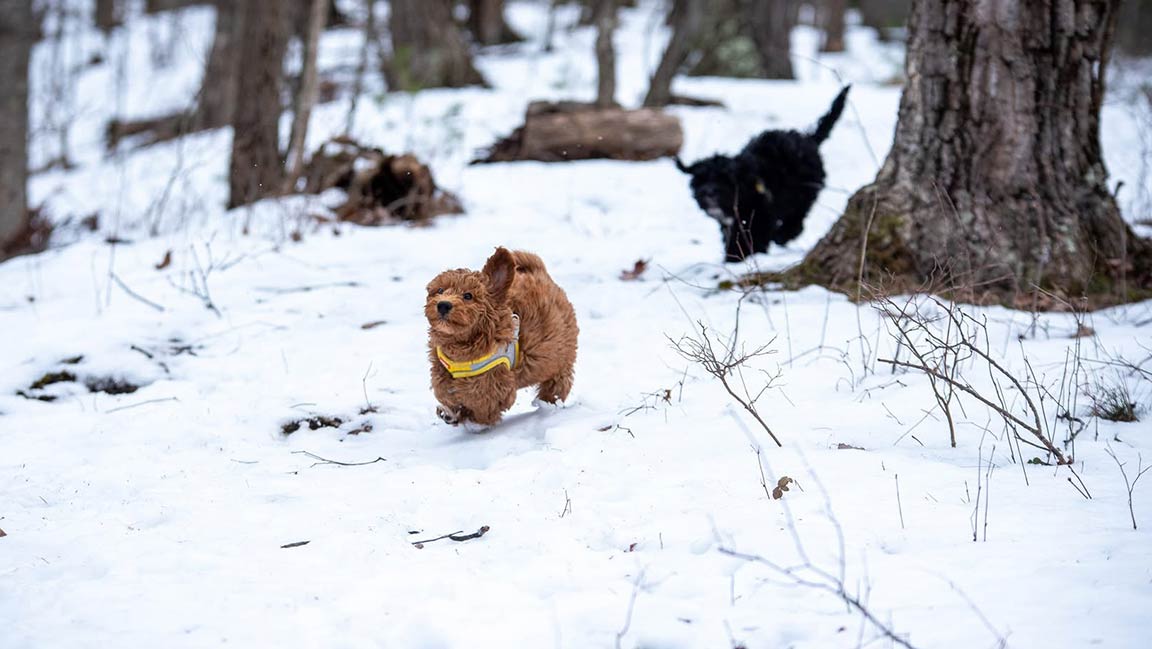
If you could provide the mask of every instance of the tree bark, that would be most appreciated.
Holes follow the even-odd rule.
[[[825,284],[860,296],[863,284],[901,291],[919,288],[950,292],[965,299],[1019,301],[1021,295],[1035,296],[1036,287],[1069,298],[1089,295],[1101,304],[1152,295],[1152,242],[1136,237],[1121,217],[1109,187],[1099,139],[1099,119],[1110,47],[1119,0],[1038,0],[1026,3],[973,3],[962,0],[916,0],[910,18],[906,77],[893,146],[876,180],[851,197],[844,215],[792,273],[792,277]]]
[[[27,183],[28,93],[29,58],[36,31],[33,18],[32,0],[0,0],[0,78],[4,79],[4,88],[0,95],[0,260],[6,256],[5,251],[16,245],[18,240],[28,231],[30,224],[26,190]]]
[[[280,155],[278,124],[281,113],[280,83],[287,38],[287,24],[282,14],[281,3],[262,0],[241,0],[243,7],[243,31],[236,52],[240,62],[235,80],[238,90],[244,92],[244,101],[237,101],[232,114],[233,142],[230,169],[230,187],[229,208],[250,203],[280,189],[283,177],[283,162]]]
[[[863,24],[877,31],[878,39],[882,42],[889,42],[892,38],[892,30],[905,24],[909,15],[912,0],[859,0],[858,4],[861,14]]]
[[[472,85],[485,85],[484,79],[474,66],[466,41],[452,18],[452,3],[448,0],[391,0],[389,25],[392,43],[392,56],[383,70],[390,90],[411,91],[434,87],[462,87]]]
[[[302,49],[302,68],[300,85],[288,148],[289,161],[284,191],[292,191],[303,170],[304,149],[311,113],[316,101],[318,81],[317,64],[319,42],[328,10],[328,0],[311,0],[310,12],[307,38]]]
[[[795,24],[797,4],[796,0],[748,0],[746,8],[748,24],[761,61],[765,78],[774,79],[795,79],[790,58],[790,33]]]
[[[120,3],[115,0],[96,0],[94,14],[94,23],[103,33],[107,34],[114,28],[121,24]]]
[[[150,14],[181,9],[191,6],[197,5],[212,4],[212,0],[145,0],[145,12]]]
[[[824,0],[821,4],[821,21],[824,34],[824,38],[821,48],[821,52],[836,53],[845,51],[844,35],[845,31],[845,15],[847,0]]]
[[[372,51],[376,45],[377,41],[375,22],[374,0],[363,0],[365,12],[365,22],[363,26],[363,44],[361,48],[353,82],[350,92],[349,108],[346,115],[344,133],[349,135],[353,129],[355,117],[360,96],[363,92],[364,80],[367,72],[369,59]]]
[[[594,12],[594,20],[597,31],[595,49],[598,71],[598,80],[596,105],[602,108],[617,106],[614,98],[616,86],[616,60],[613,39],[617,25],[617,0],[597,0]]]
[[[469,28],[477,42],[482,45],[493,45],[517,42],[524,39],[507,24],[505,17],[505,0],[469,0]]]
[[[675,76],[684,64],[692,50],[692,44],[700,33],[704,18],[704,0],[675,0],[670,13],[672,32],[667,46],[661,60],[653,74],[643,105],[647,107],[657,107],[669,104],[672,99],[671,84]]]
[[[201,84],[194,121],[193,130],[213,129],[228,125],[231,121],[237,88],[236,79],[240,59],[236,54],[242,27],[243,3],[232,0],[216,0],[216,19],[213,42]]]
[[[1127,0],[1121,7],[1118,27],[1116,44],[1118,51],[1128,56],[1141,57],[1152,55],[1152,13],[1152,0]]]

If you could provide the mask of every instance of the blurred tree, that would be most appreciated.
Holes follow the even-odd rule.
[[[858,0],[862,21],[865,26],[876,30],[879,40],[886,42],[892,40],[892,30],[903,27],[907,21],[913,0]]]
[[[243,14],[243,3],[236,0],[215,0],[216,15],[213,41],[201,83],[192,130],[214,129],[230,124],[237,88],[236,82],[237,68],[240,60],[236,53]]]
[[[516,33],[506,22],[504,0],[469,0],[469,13],[468,26],[478,44],[485,45],[494,45],[520,41],[524,38]]]
[[[410,91],[434,87],[460,87],[472,85],[485,85],[484,79],[474,67],[467,43],[452,17],[452,3],[448,0],[391,0],[389,26],[391,34],[392,52],[384,70],[390,91]]]
[[[845,31],[845,16],[847,0],[823,0],[820,4],[819,12],[821,25],[824,33],[824,38],[820,52],[836,53],[845,51],[844,35]]]
[[[292,191],[303,170],[304,151],[311,113],[317,99],[318,81],[318,55],[320,35],[324,29],[327,14],[328,0],[311,0],[312,4],[310,14],[307,36],[303,43],[302,54],[301,76],[289,141],[287,176],[285,180],[285,191]]]
[[[794,75],[790,58],[790,33],[796,22],[798,0],[746,0],[746,19],[759,56],[765,77],[771,79],[793,79]]]
[[[189,6],[213,4],[212,0],[145,0],[144,7],[146,13],[156,13],[184,8]]]
[[[1037,289],[1072,297],[1093,296],[1098,304],[1152,296],[1152,241],[1137,237],[1118,212],[1101,154],[1099,124],[1109,54],[1120,0],[1045,0],[987,5],[960,0],[915,0],[910,18],[905,84],[892,149],[874,181],[852,195],[843,216],[790,275],[803,281],[816,281],[860,296],[866,284],[892,291],[923,289],[948,292],[962,299],[998,299],[1024,306],[1047,300]]]
[[[120,13],[122,8],[117,0],[95,0],[94,22],[97,27],[106,34],[116,27],[122,24],[122,17]]]
[[[279,149],[279,121],[281,113],[281,83],[283,59],[286,47],[288,22],[284,17],[281,3],[264,0],[237,0],[242,6],[242,26],[235,54],[239,59],[234,83],[244,94],[244,101],[236,101],[232,112],[233,142],[229,179],[230,193],[228,208],[247,204],[280,190],[283,177],[283,163]]]
[[[700,76],[751,77],[758,78],[793,78],[790,56],[790,33],[796,22],[799,5],[798,0],[707,0],[704,25],[691,40],[688,74]]]
[[[661,60],[653,74],[643,105],[647,107],[657,107],[666,105],[672,101],[671,84],[674,77],[685,63],[691,53],[692,42],[697,39],[704,24],[706,0],[674,0],[668,20],[672,28],[672,33]]]
[[[5,258],[6,252],[19,245],[19,240],[25,237],[31,225],[26,193],[28,160],[27,156],[29,68],[30,53],[37,34],[32,8],[32,0],[0,0],[0,78],[4,79],[3,90],[0,94],[0,259]]]
[[[1152,0],[1128,0],[1121,6],[1119,23],[1117,29],[1117,49],[1125,55],[1137,57],[1144,57],[1152,55]]]
[[[594,21],[597,32],[595,51],[598,69],[598,80],[596,105],[602,108],[616,106],[615,98],[616,78],[616,66],[615,49],[613,40],[617,24],[617,0],[597,0],[594,12]]]

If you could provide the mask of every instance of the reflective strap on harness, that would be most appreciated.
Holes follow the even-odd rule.
[[[501,365],[513,369],[516,365],[519,355],[519,337],[520,321],[518,315],[513,314],[514,331],[512,340],[504,346],[485,356],[471,361],[454,361],[448,358],[438,346],[436,350],[439,361],[453,378],[465,378],[474,377],[485,373]]]

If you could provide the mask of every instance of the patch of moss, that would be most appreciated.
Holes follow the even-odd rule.
[[[57,372],[49,372],[45,374],[39,379],[30,385],[30,390],[39,390],[56,383],[67,382],[74,382],[77,378],[75,374],[67,371],[59,371]]]

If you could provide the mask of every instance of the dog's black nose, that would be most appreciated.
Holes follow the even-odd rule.
[[[444,316],[451,310],[452,306],[451,302],[445,301],[441,301],[437,303],[437,310],[440,316]]]

